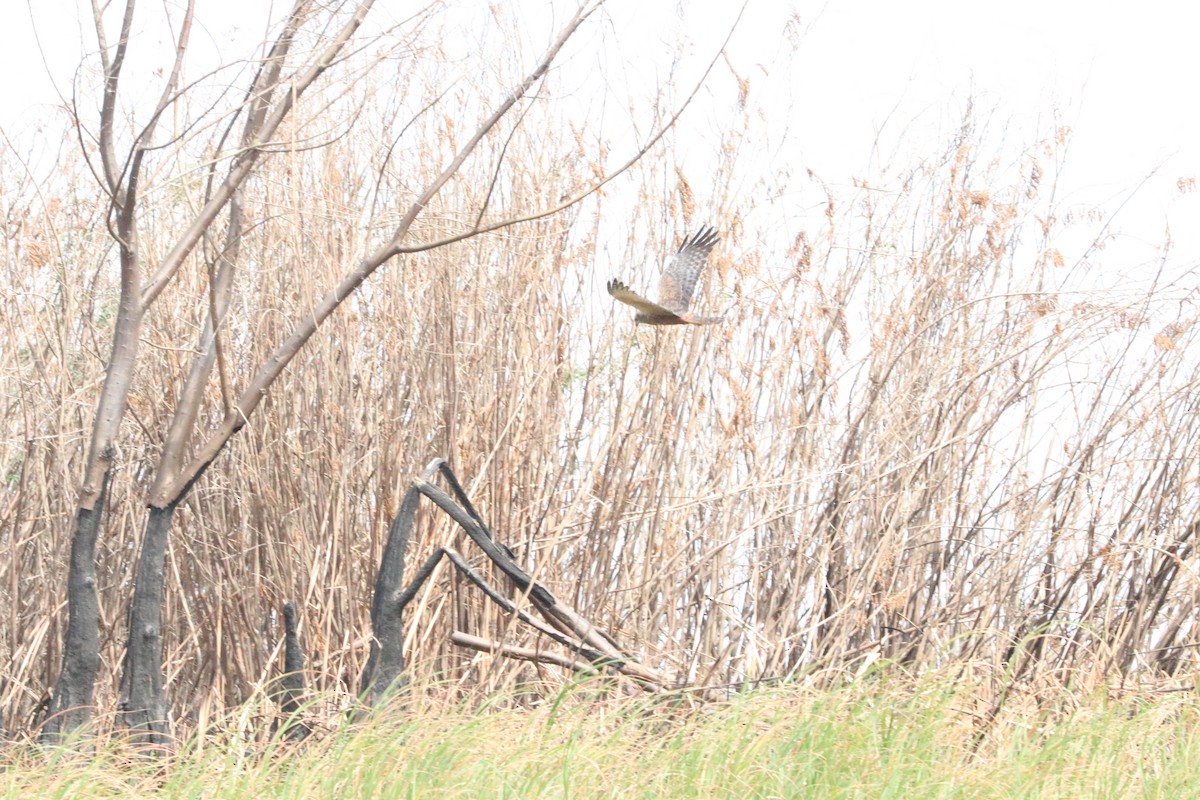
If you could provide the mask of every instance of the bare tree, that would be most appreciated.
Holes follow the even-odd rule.
[[[525,101],[574,33],[600,5],[584,2],[557,33],[543,55],[477,125],[444,168],[415,194],[387,240],[345,271],[340,280],[302,316],[244,386],[238,388],[223,358],[223,338],[235,282],[244,223],[243,194],[256,165],[279,151],[273,147],[281,128],[319,77],[343,58],[373,3],[368,0],[329,8],[298,0],[280,25],[221,141],[237,139],[223,175],[211,170],[206,200],[157,264],[139,243],[139,209],[144,199],[147,164],[159,146],[154,136],[166,113],[186,92],[180,84],[194,18],[194,3],[189,3],[180,16],[175,60],[156,106],[123,155],[116,152],[117,101],[135,14],[135,0],[128,0],[115,45],[110,47],[100,10],[94,15],[104,74],[104,99],[100,115],[96,173],[110,202],[110,230],[120,256],[121,275],[119,309],[75,517],[68,595],[69,622],[62,662],[44,735],[49,738],[89,723],[99,658],[95,563],[95,546],[116,455],[118,429],[127,405],[144,320],[150,308],[200,245],[224,229],[223,242],[208,264],[206,318],[164,439],[148,498],[149,511],[139,552],[121,681],[119,708],[123,723],[155,747],[169,742],[162,658],[163,567],[172,520],[178,506],[235,434],[245,426],[275,381],[328,317],[379,267],[399,254],[428,250],[520,220],[484,218],[488,197],[475,213],[475,226],[426,244],[409,242],[410,229],[423,210],[506,115]],[[219,422],[206,428],[197,424],[214,369],[222,400]],[[560,211],[579,199],[573,196],[524,220]],[[297,38],[308,36],[307,54],[294,59]],[[628,162],[633,164],[660,135],[661,131]]]

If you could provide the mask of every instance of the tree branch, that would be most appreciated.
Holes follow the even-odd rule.
[[[378,268],[395,255],[397,246],[426,205],[458,170],[482,140],[535,82],[543,76],[569,38],[598,6],[589,9],[584,4],[573,16],[532,71],[512,90],[491,115],[480,124],[475,133],[452,160],[411,205],[397,226],[390,241],[377,249],[342,278],[337,285],[316,303],[310,314],[299,321],[291,334],[275,349],[239,396],[235,408],[196,452],[192,460],[172,483],[152,492],[149,501],[152,506],[165,506],[185,493],[217,456],[231,437],[244,426],[270,387],[326,318]],[[263,128],[268,135],[276,123],[269,120]],[[152,298],[157,292],[148,288],[144,297]],[[220,198],[220,193],[209,205]]]
[[[436,241],[406,246],[397,245],[394,249],[394,254],[414,254],[444,247],[482,234],[541,219],[561,212],[577,204],[596,192],[634,166],[673,128],[704,85],[736,29],[747,4],[746,0],[719,49],[683,103],[659,130],[619,168],[585,190],[553,207],[522,216],[510,218],[485,225],[476,224],[472,229]]]
[[[361,25],[374,0],[363,0],[332,42],[310,66],[283,93],[273,111],[266,113],[254,142],[245,145],[235,160],[225,180],[187,228],[147,282],[140,300],[143,308],[152,304],[173,277],[237,189],[247,178],[263,152],[263,148],[272,138],[299,98],[332,63],[341,49]],[[269,58],[278,57],[287,52],[310,4],[309,0],[298,0]],[[274,75],[275,79],[270,92],[278,86],[278,72],[268,69],[267,76]]]

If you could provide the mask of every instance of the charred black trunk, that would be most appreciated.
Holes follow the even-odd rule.
[[[360,694],[369,705],[375,705],[394,687],[400,684],[405,664],[403,649],[404,628],[403,623],[403,611],[405,603],[402,580],[406,562],[406,555],[420,495],[416,488],[410,488],[405,496],[400,509],[389,530],[389,535],[383,551],[375,585],[371,611],[373,636],[368,660],[362,676]]]
[[[274,726],[274,731],[283,730],[286,738],[294,740],[305,739],[311,732],[309,728],[299,717],[301,710],[301,701],[305,691],[304,668],[304,653],[299,641],[296,609],[294,603],[289,602],[284,605],[283,611],[285,632],[284,671],[279,680],[279,686],[275,696],[280,705],[281,717]]]
[[[49,713],[41,732],[42,743],[56,744],[66,735],[86,729],[93,718],[94,688],[100,662],[99,647],[99,610],[96,586],[96,547],[102,514],[106,506],[110,472],[106,471],[103,476],[98,500],[91,509],[80,508],[75,517],[68,577],[67,598],[68,622],[64,646],[62,667],[54,687]]]
[[[162,610],[164,590],[164,565],[169,532],[176,504],[172,503],[162,508],[150,508],[139,556],[133,598],[129,613],[128,639],[122,670],[118,711],[121,724],[130,730],[136,741],[149,745],[156,752],[170,745],[170,732],[167,716],[164,680],[161,664],[162,646]]]

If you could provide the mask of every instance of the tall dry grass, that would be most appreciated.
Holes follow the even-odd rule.
[[[323,327],[178,512],[168,559],[165,659],[173,715],[192,725],[245,698],[279,669],[282,602],[298,602],[314,689],[353,693],[367,653],[369,595],[387,526],[410,477],[434,455],[448,458],[492,528],[550,588],[646,662],[684,683],[736,684],[890,658],[918,669],[957,663],[995,677],[998,699],[1011,683],[1183,676],[1195,667],[1197,592],[1193,546],[1197,522],[1194,336],[1186,281],[1147,282],[1121,294],[1086,288],[1087,270],[1103,253],[1059,247],[1068,226],[1051,193],[1060,137],[1013,155],[991,150],[969,114],[940,152],[827,191],[815,176],[775,177],[782,190],[766,198],[738,177],[757,170],[755,107],[741,101],[718,149],[711,183],[672,160],[671,138],[619,184],[560,215],[396,260]],[[68,148],[52,181],[37,187],[22,179],[16,151],[3,152],[5,235],[0,460],[1,705],[10,731],[30,726],[59,665],[72,504],[113,320],[117,276],[95,186]],[[337,87],[296,130],[296,148],[263,166],[246,193],[247,228],[226,345],[233,381],[242,384],[316,298],[393,223],[388,212],[450,159],[461,118],[472,119],[479,99],[457,90],[400,133],[396,109],[418,109],[433,96],[412,79],[386,97],[375,82]],[[103,626],[100,708],[113,708],[144,495],[203,318],[210,245],[164,293],[149,315],[98,558]],[[511,119],[417,222],[415,240],[434,240],[467,227],[490,191],[489,220],[554,206],[603,172],[593,138],[555,116],[553,80],[519,123]],[[519,641],[526,634],[446,570],[424,591],[408,621],[412,670],[468,692],[563,676],[449,646],[453,629]],[[706,309],[732,308],[724,325],[702,330],[641,330],[601,290],[610,273],[646,287],[679,238],[706,221],[724,231],[701,302]],[[162,159],[145,228],[147,250],[161,253],[204,188],[183,145]],[[439,544],[465,545],[449,521],[425,509],[412,545],[417,558]],[[825,191],[822,202],[798,209],[785,198]],[[211,387],[209,424],[220,420],[220,387]]]

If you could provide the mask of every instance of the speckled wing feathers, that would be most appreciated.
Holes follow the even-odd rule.
[[[721,317],[696,317],[688,311],[699,277],[705,266],[712,250],[720,238],[718,232],[710,226],[702,229],[690,239],[685,239],[676,253],[668,263],[660,280],[659,301],[655,303],[633,291],[625,284],[618,280],[610,280],[607,285],[608,292],[616,299],[636,309],[635,322],[653,325],[704,325],[713,324],[720,321]]]
[[[680,315],[687,314],[700,275],[707,263],[709,256],[719,239],[719,235],[715,229],[711,227],[703,228],[690,239],[685,239],[677,252],[665,268],[660,281],[658,304],[663,307]]]

